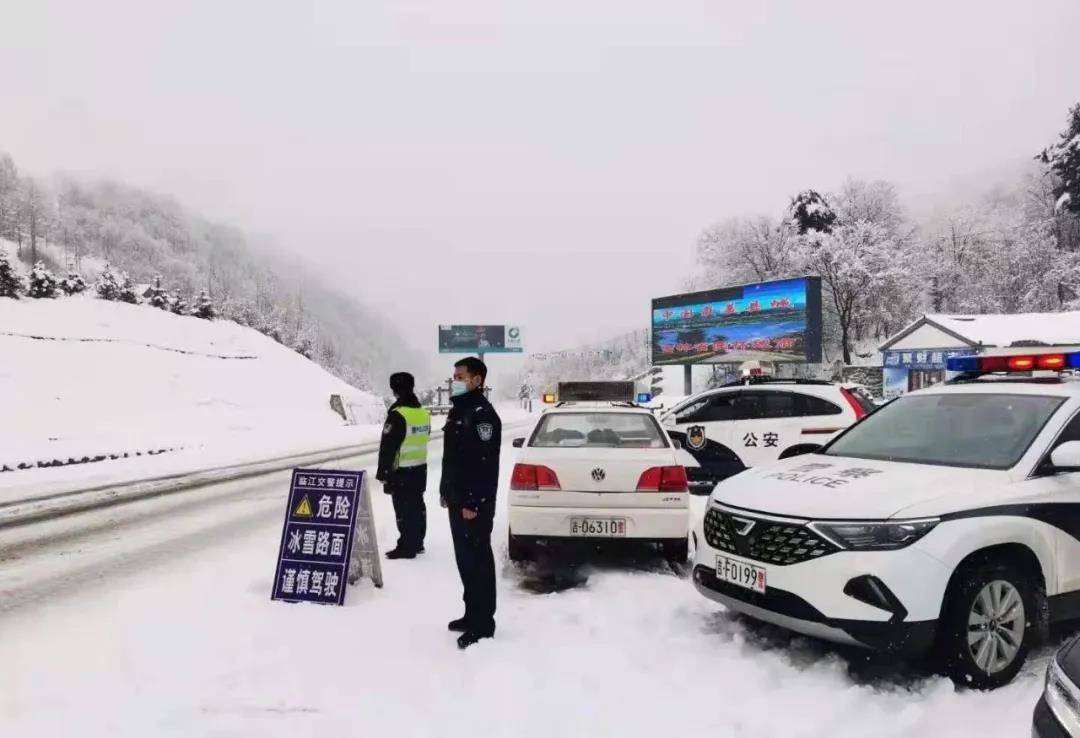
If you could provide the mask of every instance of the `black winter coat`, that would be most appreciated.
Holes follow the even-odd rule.
[[[495,500],[498,486],[501,439],[501,420],[480,389],[452,398],[452,407],[447,418],[444,433],[443,469],[440,490],[441,497],[451,506],[477,509],[482,503]]]

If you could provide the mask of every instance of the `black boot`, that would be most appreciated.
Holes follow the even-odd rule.
[[[408,550],[397,547],[386,553],[386,559],[412,559],[416,557],[416,553]]]
[[[463,617],[450,621],[448,624],[448,630],[453,632],[464,633],[468,630],[467,618]]]
[[[487,638],[492,638],[494,634],[483,634],[472,631],[467,631],[460,636],[457,640],[458,647],[463,650],[477,643],[482,639]]]

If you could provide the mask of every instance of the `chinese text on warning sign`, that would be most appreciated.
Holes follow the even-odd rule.
[[[277,600],[314,602],[341,605],[344,600],[348,568],[353,545],[358,499],[362,489],[363,472],[350,472],[296,469],[293,473],[272,598]]]

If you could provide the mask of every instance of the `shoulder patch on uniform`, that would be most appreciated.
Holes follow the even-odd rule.
[[[383,435],[387,435],[391,433],[392,429],[392,426],[390,422],[387,422],[384,426],[383,431]]]
[[[479,437],[486,442],[492,439],[494,432],[494,425],[490,423],[479,423],[476,427]]]

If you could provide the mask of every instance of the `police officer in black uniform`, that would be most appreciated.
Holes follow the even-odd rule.
[[[390,386],[396,401],[390,406],[380,445],[376,478],[383,483],[385,492],[391,495],[399,534],[396,547],[386,554],[388,559],[411,559],[424,551],[424,540],[426,532],[426,509],[424,498],[427,480],[427,439],[430,432],[430,417],[414,393],[415,380],[411,374],[404,372],[391,374]]]
[[[461,633],[457,644],[463,649],[494,635],[496,602],[495,569],[491,540],[498,482],[501,439],[501,421],[483,391],[488,369],[479,358],[469,357],[456,363],[451,395],[452,408],[445,424],[443,468],[440,490],[442,502],[448,509],[456,560],[464,590],[465,616],[449,623],[449,630]]]

